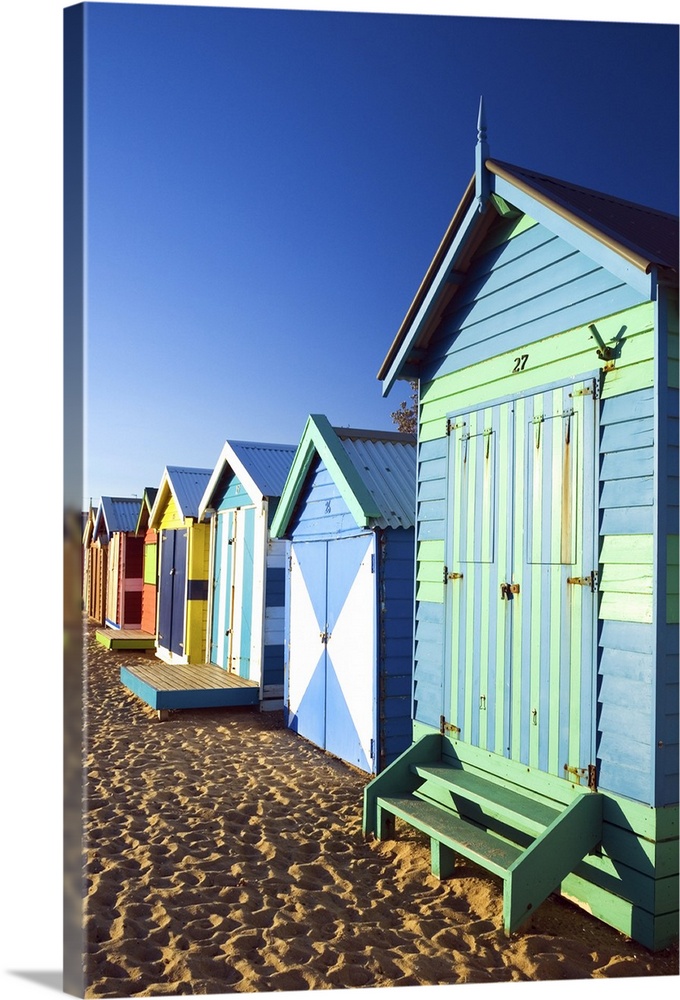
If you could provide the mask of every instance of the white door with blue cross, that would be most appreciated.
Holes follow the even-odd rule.
[[[374,770],[376,695],[376,590],[374,534],[365,534],[328,540],[292,542],[290,561],[289,638],[286,704],[288,726],[323,749],[370,773]]]

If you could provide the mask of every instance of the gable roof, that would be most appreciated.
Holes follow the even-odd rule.
[[[94,523],[92,535],[93,539],[105,534],[110,536],[113,532],[135,532],[138,515],[142,501],[138,498],[101,497]]]
[[[415,521],[416,442],[415,435],[394,432],[332,427],[325,415],[309,415],[272,523],[272,537],[282,537],[287,530],[304,487],[307,475],[317,455],[324,462],[358,526],[411,527]]]
[[[418,351],[426,347],[439,315],[454,295],[477,247],[496,215],[496,207],[503,199],[513,206],[516,200],[522,213],[540,207],[552,222],[558,222],[588,241],[594,257],[600,251],[605,267],[618,257],[632,275],[639,274],[639,288],[650,289],[650,272],[677,284],[678,260],[678,217],[488,157],[483,163],[484,185],[473,175],[379,371],[377,378],[384,382],[383,395],[389,391],[409,355],[416,361]],[[480,189],[486,192],[483,202],[478,201]]]
[[[146,487],[144,491],[136,526],[135,531],[138,534],[147,529],[149,518],[158,490],[158,488]]]
[[[166,466],[149,516],[149,528],[157,527],[159,515],[172,497],[175,501],[182,519],[191,518],[198,519],[198,507],[212,470],[197,468],[177,466]]]
[[[519,187],[523,186],[538,199],[553,206],[557,212],[581,228],[591,227],[594,235],[604,242],[608,242],[632,263],[648,272],[653,266],[678,272],[678,217],[646,206],[616,198],[610,195],[573,184],[490,158],[485,165],[496,176],[503,177]]]
[[[224,445],[199,505],[199,518],[203,517],[206,510],[218,501],[218,494],[222,478],[228,467],[232,470],[244,487],[253,503],[260,502],[266,498],[278,498],[281,494],[296,451],[296,445],[275,444],[260,442],[228,441]]]

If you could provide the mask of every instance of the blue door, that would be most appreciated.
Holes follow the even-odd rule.
[[[160,559],[159,582],[159,626],[158,641],[160,646],[178,655],[184,655],[185,601],[186,597],[187,530],[162,530],[160,537]]]
[[[374,534],[370,533],[336,539],[294,543],[291,548],[288,670],[287,675],[288,726],[329,752],[368,772],[373,772],[376,749],[375,715],[376,707],[376,591]]]

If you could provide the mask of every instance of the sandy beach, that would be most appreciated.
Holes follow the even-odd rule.
[[[344,988],[678,976],[675,950],[652,954],[566,901],[551,896],[512,940],[503,935],[500,882],[469,863],[459,866],[456,879],[441,883],[429,874],[429,850],[423,839],[407,830],[398,841],[366,842],[361,835],[362,793],[368,777],[327,755],[284,728],[282,714],[243,709],[173,712],[165,723],[119,683],[119,667],[144,655],[106,651],[86,626],[85,837],[85,977],[87,997],[174,996]]]

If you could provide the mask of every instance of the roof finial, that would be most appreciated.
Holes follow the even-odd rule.
[[[480,97],[477,127],[477,141],[475,153],[475,183],[478,211],[482,211],[489,192],[488,175],[484,164],[489,155],[489,148],[487,138],[487,130],[483,96]]]
[[[483,94],[480,98],[477,127],[478,129],[478,142],[486,143],[486,129],[487,129],[484,110],[484,101]]]

